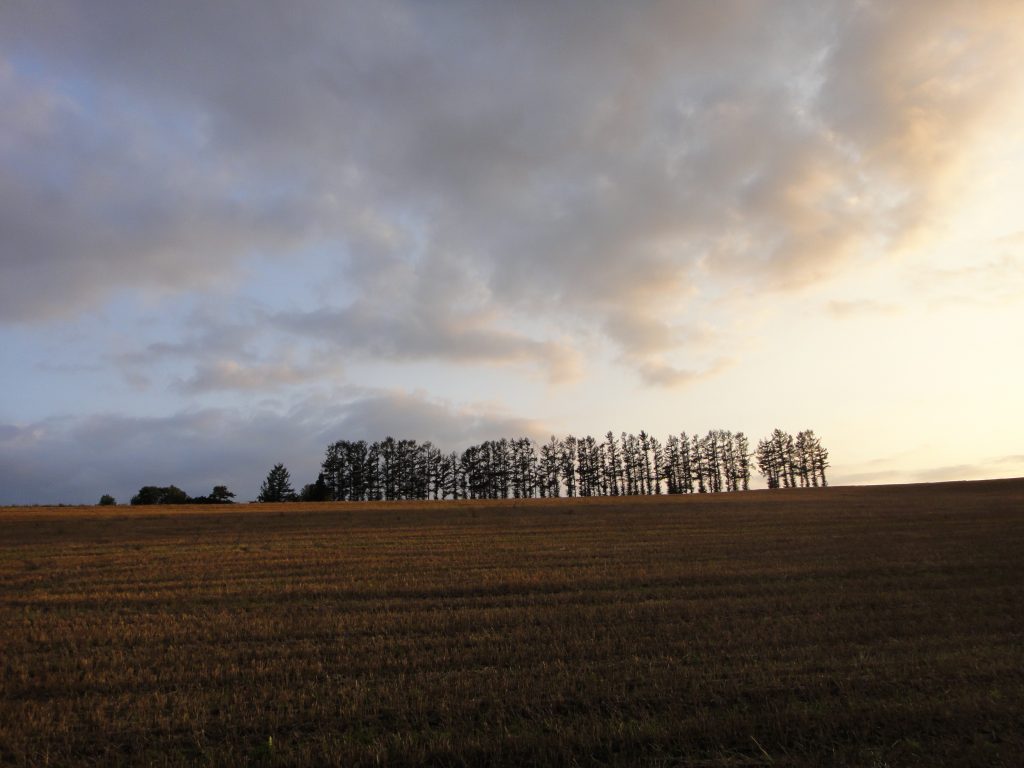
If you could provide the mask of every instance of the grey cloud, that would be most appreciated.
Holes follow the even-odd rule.
[[[123,503],[142,485],[178,485],[194,495],[208,492],[215,484],[227,483],[244,497],[254,495],[262,476],[275,461],[288,459],[299,465],[297,479],[305,476],[315,466],[317,425],[299,423],[286,415],[257,411],[247,415],[223,410],[201,410],[164,417],[138,418],[104,415],[73,419],[53,419],[27,427],[33,438],[0,441],[0,479],[5,503],[94,503],[102,493],[111,493]]]
[[[255,249],[284,260],[301,244],[343,247],[355,304],[343,309],[313,308],[306,322],[293,313],[282,321],[325,329],[334,320],[337,344],[389,358],[541,363],[556,372],[565,350],[491,322],[463,323],[481,304],[463,304],[438,276],[457,271],[503,314],[559,327],[566,320],[607,330],[610,343],[622,353],[634,327],[653,329],[629,361],[649,367],[648,381],[676,378],[666,360],[685,356],[687,337],[663,330],[705,299],[698,285],[785,290],[835,274],[868,249],[896,244],[917,230],[944,201],[939,191],[983,115],[998,103],[1013,65],[1003,32],[1019,14],[1012,4],[917,3],[669,4],[562,3],[534,7],[310,2],[284,10],[275,5],[186,2],[163,8],[112,1],[91,3],[13,4],[0,11],[0,40],[9,58],[7,87],[27,105],[6,112],[5,170],[18,158],[25,174],[0,186],[5,284],[2,320],[27,320],[93,305],[119,286],[181,290],[224,278]],[[108,96],[114,118],[74,106],[86,100],[59,79],[71,72]],[[17,69],[21,56],[34,57],[56,72],[57,84],[32,82]],[[42,171],[55,153],[63,196]],[[135,104],[150,122],[125,119],[124,104]]]
[[[537,339],[521,332],[501,328],[493,311],[469,308],[453,309],[452,283],[437,287],[436,294],[413,304],[403,303],[397,295],[406,281],[402,270],[378,265],[365,273],[369,282],[378,282],[375,301],[357,299],[345,308],[279,312],[254,307],[245,312],[197,312],[186,322],[186,331],[176,340],[160,340],[112,358],[126,376],[139,376],[167,362],[193,366],[192,374],[178,379],[173,385],[179,392],[196,393],[220,390],[268,390],[320,380],[338,381],[342,373],[342,361],[376,359],[403,362],[438,360],[458,364],[512,365],[534,369],[552,382],[563,382],[579,376],[580,354],[565,338]],[[433,278],[420,280],[415,292],[430,294]]]
[[[206,493],[216,484],[226,484],[243,499],[254,498],[268,469],[278,461],[284,462],[298,485],[315,480],[326,445],[337,439],[377,439],[390,435],[431,441],[447,450],[460,449],[475,441],[517,434],[540,438],[547,432],[539,422],[510,415],[491,405],[457,405],[402,391],[373,391],[341,397],[307,399],[286,410],[259,408],[249,411],[211,408],[158,417],[128,417],[104,414],[78,418],[51,419],[24,426],[0,425],[0,504],[53,503],[94,503],[104,493],[111,493],[123,503],[142,485],[177,485],[192,494]]]
[[[343,309],[325,309],[302,312],[279,313],[272,318],[273,327],[300,335],[325,340],[335,349],[364,356],[402,361],[436,359],[457,363],[526,364],[538,366],[553,382],[562,381],[577,376],[579,355],[571,346],[558,342],[534,339],[522,334],[494,327],[485,313],[455,315],[431,307],[419,312],[397,313],[379,310],[374,303],[361,301]]]
[[[260,324],[263,318],[256,312],[237,313],[237,319],[225,317],[224,313],[214,313],[199,311],[186,320],[186,330],[182,337],[173,341],[164,340],[151,342],[140,349],[121,353],[114,358],[114,362],[127,369],[169,359],[194,360],[208,362],[225,357],[253,362],[259,359],[253,347],[261,334]]]
[[[156,143],[143,127],[127,124],[96,124],[97,118],[69,106],[57,94],[36,99],[43,105],[26,117],[21,103],[0,115],[0,130],[6,139],[0,146],[0,229],[4,234],[0,252],[5,278],[0,285],[0,321],[31,321],[73,314],[98,303],[123,287],[160,293],[209,284],[230,276],[242,254],[263,249],[290,248],[301,242],[305,214],[288,201],[238,201],[236,190],[224,189],[216,168],[207,168],[201,155],[195,157],[184,148]],[[10,90],[32,86],[6,83]],[[216,166],[214,157],[204,160]]]
[[[153,341],[143,347],[112,356],[111,361],[129,381],[147,386],[152,375],[168,364],[177,369],[187,365],[192,373],[171,378],[170,388],[182,394],[193,395],[215,392],[272,392],[327,380],[336,385],[343,379],[343,369],[339,361],[317,355],[317,350],[301,349],[275,338],[264,310],[257,306],[221,308],[198,307],[184,321],[184,332],[175,340]]]
[[[637,314],[633,312],[624,311],[610,314],[605,323],[605,329],[608,335],[620,343],[622,347],[640,354],[654,352],[677,345],[681,329],[674,328],[660,318]]]
[[[176,388],[183,392],[194,394],[219,391],[273,391],[328,379],[339,381],[344,371],[340,365],[326,364],[298,364],[290,362],[281,362],[257,364],[242,363],[233,359],[226,359],[198,365],[192,375],[176,383]]]
[[[551,433],[541,421],[508,415],[492,406],[459,406],[403,392],[387,392],[362,398],[344,408],[344,430],[351,438],[373,440],[384,436],[409,437],[430,441],[446,450],[457,450],[477,442],[504,437],[525,436],[540,440]]]

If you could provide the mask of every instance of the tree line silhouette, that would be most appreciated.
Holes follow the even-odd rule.
[[[826,469],[829,465],[827,452],[813,432],[809,430],[798,433],[795,439],[790,435],[779,429],[775,429],[770,437],[759,442],[755,456],[760,473],[765,477],[769,488],[796,487],[798,480],[800,487],[810,487],[827,486]]]
[[[812,430],[805,430],[795,437],[777,429],[752,452],[746,435],[717,429],[702,436],[680,433],[661,441],[647,433],[614,435],[610,430],[601,441],[591,436],[554,438],[538,447],[530,438],[489,440],[459,452],[446,453],[429,442],[388,437],[376,442],[340,440],[328,446],[317,483],[306,487],[300,497],[325,496],[327,500],[354,501],[417,499],[481,499],[652,495],[749,490],[753,458],[770,487],[827,486],[828,453]]]
[[[130,500],[130,505],[179,504],[218,504],[233,503],[234,494],[224,485],[215,486],[208,496],[189,496],[186,492],[174,485],[164,487],[156,486],[143,486]],[[108,494],[104,494],[99,501],[100,506],[116,505],[116,500]]]
[[[811,429],[794,436],[777,428],[752,451],[745,433],[714,429],[703,436],[684,432],[661,441],[644,431],[634,434],[607,432],[603,438],[567,436],[538,445],[529,437],[489,440],[459,452],[445,452],[429,442],[389,437],[376,442],[340,440],[328,445],[317,481],[294,491],[288,469],[280,462],[271,469],[261,487],[259,502],[483,499],[655,495],[749,491],[752,467],[765,477],[768,488],[827,487],[828,452]],[[132,504],[226,503],[235,495],[224,486],[216,486],[209,496],[192,498],[176,487],[145,486],[131,499]],[[106,495],[101,503],[116,503]]]

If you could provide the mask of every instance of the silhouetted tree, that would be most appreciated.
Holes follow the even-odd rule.
[[[600,446],[593,437],[589,435],[576,441],[578,484],[578,492],[580,496],[587,497],[600,494],[601,460]]]
[[[748,440],[743,432],[738,432],[735,437],[735,452],[738,471],[738,477],[741,483],[742,490],[746,491],[749,490],[750,474],[750,462],[751,454]]]
[[[651,464],[651,476],[653,484],[653,493],[659,496],[662,492],[662,481],[665,476],[665,454],[663,446],[655,437],[651,436],[649,439],[652,459]]]
[[[572,435],[568,435],[561,441],[560,458],[561,465],[560,469],[561,479],[565,486],[566,496],[571,498],[579,495],[579,475],[577,465],[577,438]]]
[[[622,452],[612,431],[608,431],[605,436],[604,446],[605,466],[605,484],[608,495],[615,496],[620,495],[623,471],[622,466]]]
[[[345,498],[354,501],[367,500],[371,494],[372,479],[377,472],[375,457],[371,456],[370,449],[364,440],[349,442],[344,445],[344,464],[346,475],[346,483]]]
[[[453,452],[441,456],[438,466],[437,487],[440,499],[459,499],[459,466],[457,454]]]
[[[510,458],[510,482],[513,498],[532,498],[535,492],[537,483],[537,459],[533,444],[529,438],[522,437],[509,442]]]
[[[650,436],[642,429],[638,435],[639,455],[638,453],[640,473],[639,471],[640,493],[647,495],[652,493],[653,484],[650,455]]]
[[[791,434],[786,433],[782,433],[777,437],[781,441],[783,456],[783,468],[784,486],[792,488],[796,488],[796,475],[797,467],[795,442]]]
[[[768,489],[780,488],[781,461],[776,452],[774,443],[769,439],[759,441],[755,455],[758,471],[765,477]]]
[[[620,446],[622,455],[623,477],[623,495],[634,495],[638,494],[637,487],[638,465],[636,438],[632,435],[622,432]]]
[[[823,487],[828,486],[825,469],[829,466],[828,453],[812,430],[806,430],[799,435],[803,440],[807,454],[808,473],[813,486],[817,487],[819,483]]]
[[[212,490],[208,498],[211,503],[222,504],[232,503],[236,495],[232,492],[224,485],[216,485]]]
[[[293,501],[297,498],[291,485],[290,474],[283,464],[278,463],[271,469],[261,487],[258,501],[271,503]]]
[[[107,494],[103,494],[100,499],[98,503],[99,506],[112,506],[117,504],[116,499],[111,495]]]
[[[680,460],[678,474],[681,493],[694,493],[694,475],[695,471],[692,460],[693,454],[692,440],[685,431],[680,433]]]
[[[707,458],[706,467],[708,474],[707,482],[709,492],[718,493],[723,491],[723,481],[724,467],[723,458],[720,451],[721,447],[720,437],[716,429],[708,432],[704,439],[704,446]]]
[[[538,467],[539,480],[538,485],[538,491],[541,498],[553,497],[559,497],[561,493],[560,480],[563,457],[562,458],[563,444],[552,435],[549,441],[541,446]]]
[[[485,487],[481,481],[479,449],[475,446],[470,446],[464,450],[460,456],[459,464],[461,479],[461,497],[469,499],[481,498]]]
[[[679,445],[679,438],[674,435],[670,435],[666,440],[664,450],[664,463],[663,472],[666,483],[666,492],[671,495],[681,493],[681,484],[679,474],[680,454]]]

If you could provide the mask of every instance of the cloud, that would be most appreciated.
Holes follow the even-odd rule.
[[[340,310],[325,309],[302,312],[279,313],[272,318],[274,328],[302,336],[327,341],[339,353],[354,353],[365,357],[399,361],[440,360],[452,363],[482,363],[502,365],[525,364],[539,367],[555,383],[578,376],[579,355],[572,347],[560,342],[533,339],[523,334],[492,327],[490,318],[484,313],[456,315],[435,308],[420,312],[398,313],[379,310],[372,302],[361,302]]]
[[[288,362],[249,365],[232,359],[227,359],[199,365],[191,376],[178,382],[177,388],[184,393],[200,393],[216,391],[272,391],[330,378],[337,380],[341,378],[343,372],[341,366],[333,364],[298,365]]]
[[[964,3],[956,0],[938,3],[916,0],[905,3],[860,3],[852,12],[840,15],[836,38],[826,62],[827,88],[820,89],[819,102],[830,126],[859,149],[868,166],[878,165],[907,176],[912,184],[921,176],[942,175],[943,168],[958,151],[959,142],[998,104],[994,97],[1010,84],[1011,73],[1004,68],[1015,59],[1021,8],[1015,2]]]
[[[564,333],[553,339],[534,337],[521,331],[504,327],[497,312],[482,307],[457,307],[458,300],[444,301],[450,293],[437,293],[422,301],[404,302],[394,296],[395,286],[382,284],[375,300],[357,299],[344,308],[274,311],[265,307],[247,306],[239,310],[221,307],[198,309],[186,319],[176,338],[159,340],[111,357],[125,376],[141,376],[168,364],[192,366],[191,374],[179,377],[173,386],[182,392],[270,389],[322,379],[336,382],[342,373],[342,361],[386,360],[393,362],[439,361],[462,365],[481,364],[507,366],[540,373],[548,382],[561,383],[577,379],[581,370],[581,353]]]
[[[832,483],[837,485],[852,484],[875,484],[937,482],[965,480],[992,479],[1024,476],[1024,455],[1008,455],[985,458],[976,462],[917,469],[876,469],[865,471],[846,471],[841,467],[836,469],[830,479]]]
[[[446,450],[460,450],[475,442],[499,437],[526,436],[540,439],[551,432],[539,422],[510,415],[494,404],[454,404],[417,393],[381,390],[305,399],[285,410],[260,407],[251,409],[213,408],[184,411],[161,417],[128,417],[111,414],[49,419],[26,425],[0,425],[0,504],[47,503],[93,503],[105,492],[125,502],[143,485],[176,485],[195,495],[206,493],[216,484],[226,484],[243,499],[255,498],[268,469],[279,460],[289,467],[295,484],[314,481],[327,444],[339,439],[380,439],[389,435],[430,441]]]
[[[462,449],[471,444],[503,437],[527,437],[540,440],[551,434],[550,428],[540,421],[510,415],[492,405],[460,406],[444,401],[432,400],[419,394],[396,391],[370,395],[345,406],[343,410],[343,429],[350,439],[375,440],[385,436],[410,437],[430,441],[446,450]]]
[[[264,318],[258,310],[235,308],[230,312],[223,309],[213,310],[201,308],[191,313],[184,322],[184,332],[175,340],[151,341],[142,348],[120,353],[113,357],[113,362],[128,370],[136,366],[144,366],[169,360],[212,362],[225,357],[240,359],[250,362],[258,361],[259,356],[255,347],[261,335],[260,327]]]
[[[989,308],[1000,305],[1009,306],[1019,305],[1024,295],[1024,253],[1016,252],[1004,243],[999,243],[994,256],[978,258],[975,263],[957,267],[927,267],[916,270],[912,278],[913,287],[927,298],[931,306],[945,306],[956,305]]]
[[[540,367],[556,380],[572,375],[571,348],[560,329],[601,329],[614,354],[652,383],[687,381],[688,335],[718,294],[739,291],[785,291],[823,280],[920,236],[948,204],[980,125],[1012,93],[1022,12],[1020,4],[944,2],[760,5],[742,3],[630,5],[580,3],[480,9],[459,3],[429,8],[401,1],[341,4],[309,1],[285,15],[276,5],[182,2],[173,11],[112,0],[90,3],[13,4],[0,11],[0,94],[7,105],[0,120],[1,322],[32,322],[75,314],[125,292],[179,292],[228,285],[256,257],[286,264],[312,249],[333,260],[345,276],[344,294],[300,310],[278,306],[277,320],[297,333],[311,333],[358,354],[394,359]]]
[[[898,314],[901,310],[897,305],[870,299],[853,299],[851,300],[830,300],[826,305],[828,312],[839,318],[860,316],[868,314],[877,315],[889,315]]]
[[[153,375],[188,368],[188,373],[171,374],[169,388],[181,394],[198,395],[215,392],[251,393],[290,390],[309,384],[325,382],[337,386],[344,378],[344,368],[336,356],[326,355],[320,350],[289,343],[274,334],[266,311],[252,304],[234,307],[202,306],[195,308],[187,317],[177,339],[153,341],[143,347],[112,355],[110,359],[127,381],[149,383]]]
[[[728,358],[720,358],[702,369],[690,369],[677,367],[656,359],[644,359],[638,362],[638,371],[643,381],[651,385],[670,387],[678,387],[686,385],[713,377],[733,366],[735,361]]]
[[[0,73],[0,97],[10,96],[15,104],[0,117],[0,229],[5,233],[0,253],[5,278],[0,285],[0,322],[30,322],[71,315],[103,303],[118,289],[160,294],[213,284],[231,277],[243,255],[264,250],[288,250],[303,242],[302,226],[308,214],[288,201],[256,199],[242,202],[217,170],[217,160],[192,153],[191,148],[169,145],[167,136],[153,137],[148,128],[119,121],[117,115],[101,119],[50,84],[39,84],[13,73],[8,65],[6,77]]]

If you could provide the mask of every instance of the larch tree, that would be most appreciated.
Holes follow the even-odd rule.
[[[571,498],[577,496],[579,486],[578,481],[577,458],[577,439],[572,435],[568,435],[562,440],[560,453],[561,461],[561,478],[565,485],[566,495]]]

